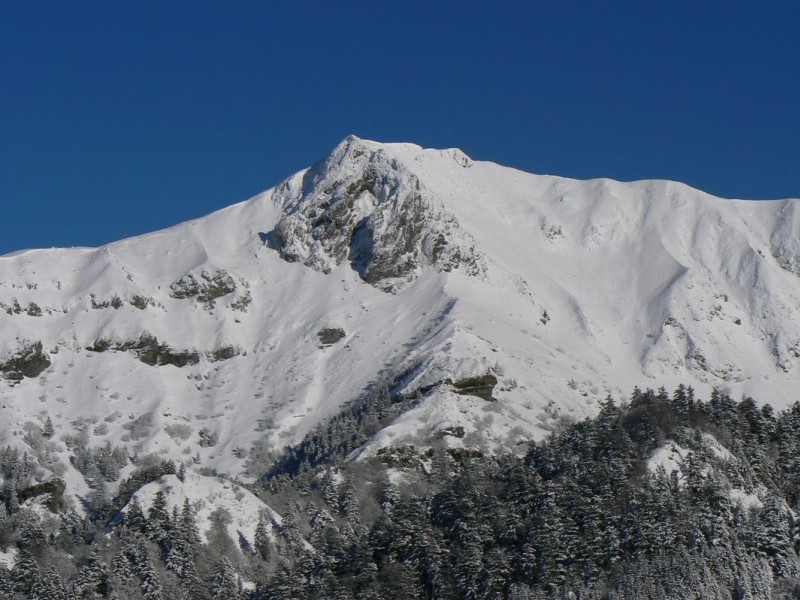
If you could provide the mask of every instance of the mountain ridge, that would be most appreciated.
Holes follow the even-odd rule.
[[[384,380],[395,383],[394,394],[419,399],[356,453],[365,457],[391,445],[439,443],[485,451],[514,448],[519,441],[544,436],[558,419],[593,415],[606,394],[624,398],[633,386],[692,384],[701,391],[720,386],[733,394],[753,395],[782,408],[793,402],[800,372],[800,220],[796,200],[752,201],[718,199],[683,184],[653,180],[625,183],[604,179],[585,181],[535,175],[471,159],[459,150],[426,150],[411,144],[380,144],[349,136],[327,158],[249,200],[168,229],[91,249],[31,250],[0,257],[0,364],[37,342],[50,363],[34,376],[0,382],[1,443],[21,442],[25,425],[50,416],[63,428],[105,431],[92,438],[178,461],[196,462],[246,480],[256,478],[288,446],[294,444]],[[494,377],[491,399],[458,393],[458,381]],[[81,487],[63,446],[59,455],[76,490]],[[331,345],[319,343],[324,330],[343,332]]]

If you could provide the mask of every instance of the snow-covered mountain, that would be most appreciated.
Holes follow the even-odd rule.
[[[125,445],[131,451],[201,465],[246,481],[260,475],[282,451],[383,381],[400,397],[419,399],[358,451],[361,457],[386,447],[431,441],[492,451],[543,435],[559,417],[593,415],[606,394],[626,397],[633,387],[691,384],[702,393],[715,386],[781,407],[800,399],[800,201],[726,201],[671,181],[582,181],[529,174],[487,162],[474,161],[458,150],[427,150],[411,144],[380,144],[349,136],[326,159],[252,199],[173,228],[95,248],[31,250],[0,257],[0,445],[31,446],[49,416],[58,432],[52,449],[74,494],[89,493],[59,436],[67,431],[88,436],[90,446]]]

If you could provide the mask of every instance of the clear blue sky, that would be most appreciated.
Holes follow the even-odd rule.
[[[443,2],[169,1],[37,2],[0,2],[0,254],[22,248],[100,244],[175,224],[250,197],[322,157],[348,133],[383,141],[409,141],[432,147],[460,147],[472,156],[536,172],[578,177],[678,179],[720,196],[752,198],[800,197],[800,3],[788,0],[752,2]]]

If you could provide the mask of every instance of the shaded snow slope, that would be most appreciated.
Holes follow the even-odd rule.
[[[33,250],[0,257],[0,416],[0,444],[21,444],[26,421],[41,425],[48,414],[61,432],[83,427],[92,434],[92,444],[112,444],[212,468],[245,479],[261,474],[280,449],[295,442],[382,379],[404,374],[399,392],[421,400],[373,439],[364,452],[419,437],[472,447],[505,448],[546,431],[560,415],[589,416],[606,394],[628,394],[633,386],[692,384],[701,394],[716,385],[781,407],[797,399],[800,353],[800,217],[797,200],[757,202],[719,199],[675,182],[580,181],[528,174],[491,163],[473,161],[457,150],[425,150],[411,144],[380,144],[349,137],[323,161],[250,200],[176,227],[98,248]],[[488,399],[465,393],[458,383],[481,375],[497,378]],[[322,331],[342,329],[344,338],[322,344]],[[63,459],[69,454],[56,438]]]

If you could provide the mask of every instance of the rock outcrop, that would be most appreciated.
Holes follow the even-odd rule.
[[[308,172],[301,196],[284,198],[284,203],[293,206],[279,222],[274,235],[280,255],[289,262],[299,262],[324,273],[347,261],[365,282],[385,291],[396,291],[414,279],[422,268],[429,267],[446,272],[462,268],[468,275],[478,275],[486,271],[485,261],[471,236],[461,229],[456,218],[427,193],[417,176],[381,150],[371,151],[351,136],[325,161]]]

